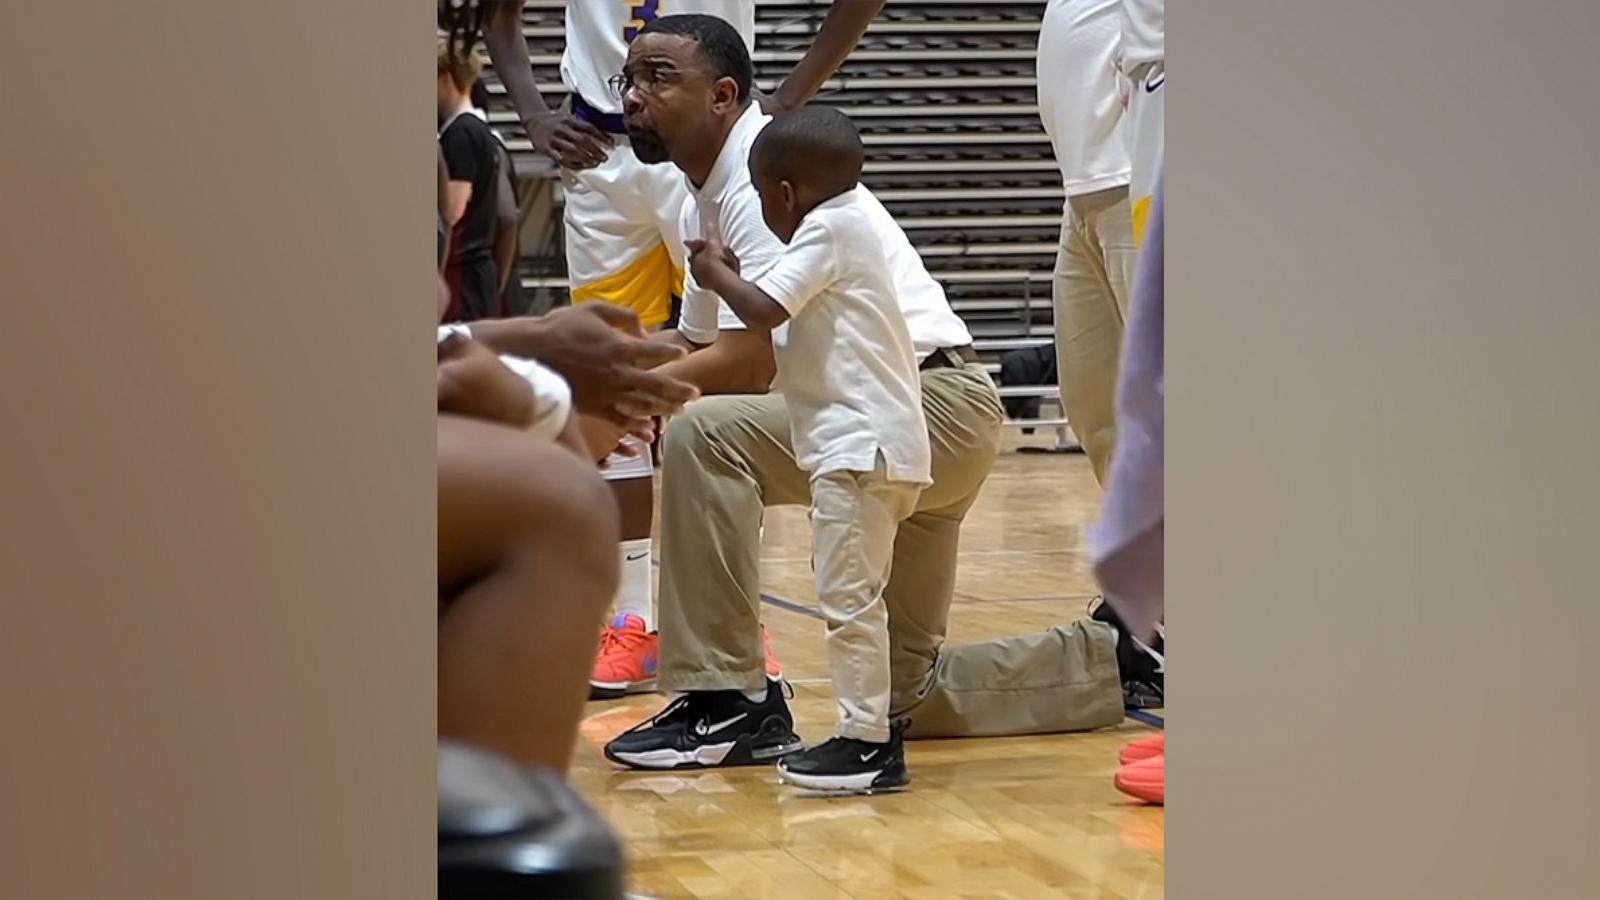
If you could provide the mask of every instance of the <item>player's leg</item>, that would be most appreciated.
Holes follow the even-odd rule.
[[[602,474],[616,501],[621,517],[621,540],[617,549],[621,574],[618,590],[612,605],[612,614],[603,629],[600,647],[590,679],[590,699],[611,699],[630,693],[654,690],[659,651],[653,593],[652,529],[654,482],[650,447],[630,436],[624,440],[635,455],[612,454]]]
[[[566,769],[577,729],[600,616],[616,587],[617,517],[610,498],[593,468],[568,450],[509,428],[443,415],[438,420],[438,570],[439,574],[438,703],[439,734],[497,750],[523,762]]]
[[[573,303],[600,300],[634,310],[648,329],[664,325],[672,307],[673,268],[660,234],[653,203],[653,168],[639,162],[625,141],[613,149],[602,166],[574,174],[565,179],[566,250]],[[606,621],[591,674],[591,698],[602,699],[654,689],[658,652],[652,589],[651,528],[654,515],[652,449],[629,437],[634,455],[613,454],[604,472],[621,512],[622,538],[617,550],[622,573],[612,615]]]

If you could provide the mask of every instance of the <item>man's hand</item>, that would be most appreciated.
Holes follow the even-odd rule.
[[[481,344],[458,335],[452,335],[438,345],[438,411],[491,421],[521,429],[527,428],[536,418],[536,396],[526,381],[503,364],[496,354]]]
[[[687,239],[684,244],[689,251],[689,265],[697,283],[714,291],[722,292],[719,286],[729,277],[738,278],[740,266],[737,256],[717,239]]]
[[[629,433],[650,433],[652,417],[676,414],[700,393],[691,385],[649,370],[686,355],[683,348],[648,339],[634,312],[601,302],[588,302],[552,312],[541,319],[543,331],[537,352],[528,354],[565,377],[572,389],[574,404],[578,411],[602,418]]]
[[[569,115],[553,112],[526,125],[528,137],[538,151],[548,156],[565,169],[580,170],[597,166],[605,161],[607,151],[613,144],[612,137],[590,123]]]
[[[608,468],[608,457],[614,453],[630,457],[640,455],[637,446],[622,441],[631,433],[609,421],[591,416],[579,415],[578,419],[580,432],[592,459],[601,469]],[[653,426],[649,431],[632,433],[631,435],[648,447],[654,440],[655,434]]]

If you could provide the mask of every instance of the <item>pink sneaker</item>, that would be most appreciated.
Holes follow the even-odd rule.
[[[1124,765],[1164,754],[1164,732],[1131,741],[1122,748],[1119,754],[1119,762]]]
[[[1114,783],[1118,790],[1143,802],[1158,805],[1164,805],[1164,754],[1124,765],[1115,773]]]
[[[766,671],[768,678],[772,680],[779,680],[782,676],[781,666],[776,657],[771,644],[770,634],[764,625],[761,629]]]
[[[629,614],[619,614],[603,629],[599,651],[590,681],[590,699],[614,699],[628,694],[654,691],[659,657],[659,633],[646,631],[642,618]]]

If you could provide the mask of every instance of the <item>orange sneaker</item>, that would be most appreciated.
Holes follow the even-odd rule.
[[[614,699],[630,693],[654,691],[658,665],[659,633],[646,631],[643,619],[633,614],[619,614],[603,629],[599,651],[590,681],[590,699]]]
[[[1119,762],[1124,765],[1164,754],[1164,732],[1131,741],[1122,748],[1119,754]]]
[[[1147,803],[1164,806],[1164,754],[1123,765],[1115,774],[1114,782],[1117,789],[1130,796]]]
[[[772,680],[780,680],[782,676],[781,666],[776,657],[771,644],[770,634],[764,624],[761,629],[766,671],[768,678]]]

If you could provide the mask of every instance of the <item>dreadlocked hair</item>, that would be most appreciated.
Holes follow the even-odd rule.
[[[464,60],[469,58],[482,36],[487,7],[490,0],[437,0],[438,28],[444,32],[446,53],[451,59]]]

